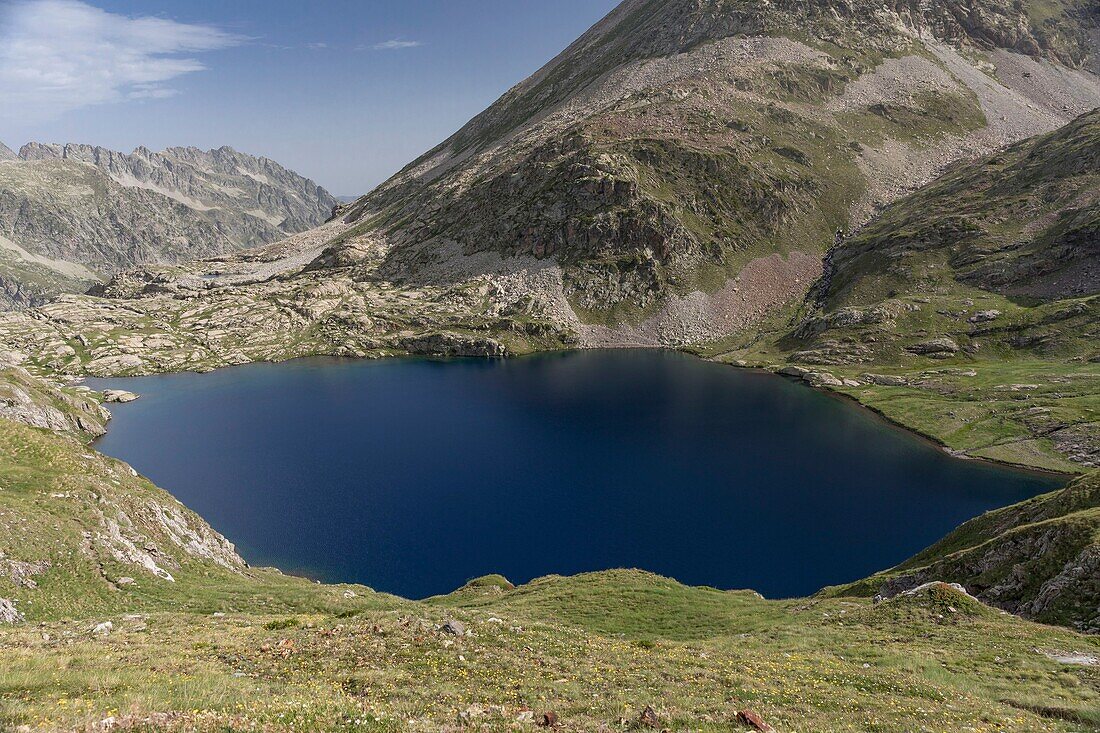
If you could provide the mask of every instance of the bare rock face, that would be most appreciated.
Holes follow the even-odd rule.
[[[334,197],[315,183],[286,169],[270,159],[243,154],[227,146],[208,151],[188,147],[170,148],[157,153],[141,146],[129,154],[89,145],[48,145],[29,143],[20,150],[19,158],[25,161],[69,160],[94,166],[125,187],[151,189],[198,211],[220,210],[231,213],[240,213],[266,222],[284,234],[301,231],[325,222],[338,202]]]
[[[64,388],[60,385],[35,378],[20,366],[10,365],[4,368],[0,359],[0,418],[14,421],[35,427],[90,437],[98,437],[105,433],[110,414],[87,394]]]
[[[103,395],[104,401],[110,403],[128,403],[139,399],[139,395],[123,390],[104,390]]]
[[[934,339],[918,343],[907,348],[908,351],[916,354],[933,356],[947,354],[953,354],[959,351],[959,345],[952,339],[944,337]]]
[[[7,558],[4,552],[0,551],[0,577],[6,578],[15,585],[29,589],[35,589],[39,583],[34,578],[43,574],[51,568],[51,562],[43,560],[35,561],[20,561]]]
[[[18,160],[18,156],[9,148],[0,141],[0,162]]]

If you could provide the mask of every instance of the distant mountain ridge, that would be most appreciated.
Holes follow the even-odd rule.
[[[257,207],[244,212],[290,234],[314,226],[328,218],[338,201],[322,187],[267,158],[243,154],[227,146],[207,151],[192,147],[173,147],[157,153],[140,146],[128,155],[98,146],[71,144],[44,144],[31,142],[21,148],[19,158],[23,160],[66,159],[95,165],[124,186],[150,188],[193,208],[239,208],[241,198],[255,203]]]
[[[178,146],[157,153],[141,146],[128,155],[98,146],[75,144],[45,144],[33,142],[23,146],[17,155],[5,146],[0,153],[0,304],[14,306],[37,303],[59,292],[83,291],[93,282],[128,267],[209,257],[272,242],[324,223],[338,202],[326,189],[267,158],[247,155],[226,146],[210,151]]]

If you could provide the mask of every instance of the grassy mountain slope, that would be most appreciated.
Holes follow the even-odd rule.
[[[1100,322],[1096,293],[1100,293],[1100,113],[1099,109],[1050,134],[1032,139],[972,164],[962,166],[890,208],[828,256],[822,280],[811,295],[821,311],[808,317],[795,335],[810,346],[864,332],[880,336],[865,352],[854,346],[855,358],[883,361],[912,346],[914,339],[937,328],[962,343],[1003,350],[1010,354],[1032,354],[1057,358],[1100,357],[1097,336],[1089,326]],[[995,305],[965,317],[938,308],[931,324],[922,305],[947,305],[950,298],[965,307],[964,301],[980,299]],[[870,308],[897,312],[898,329],[885,328],[856,312]],[[913,314],[923,328],[904,328],[906,311]]]
[[[981,599],[1005,610],[1048,623],[1070,624],[1092,633],[1100,633],[1100,473],[1078,479],[1063,490],[987,514],[966,523],[943,540],[899,566],[860,583],[830,593],[840,595],[858,591],[891,595],[933,580],[961,583]]]
[[[727,360],[759,363],[794,362],[810,381],[842,391],[900,423],[937,438],[951,449],[968,455],[1074,472],[1100,466],[1100,368],[1100,330],[1100,276],[1094,220],[1099,214],[1100,112],[1093,112],[1050,134],[1039,136],[969,164],[958,165],[938,180],[892,205],[855,234],[841,241],[826,257],[823,273],[800,308],[793,308],[771,324],[771,333],[745,335],[714,343],[701,352]]]

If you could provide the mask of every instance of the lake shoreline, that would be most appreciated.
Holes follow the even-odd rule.
[[[666,352],[683,354],[704,361],[747,372],[771,375],[855,406],[872,414],[890,428],[896,429],[926,442],[955,459],[1009,469],[1043,477],[1062,478],[1067,482],[1088,472],[1084,470],[1075,472],[1046,468],[1000,459],[968,455],[951,449],[942,439],[892,418],[879,409],[862,401],[858,397],[826,387],[818,387],[797,379],[786,377],[778,372],[779,364],[775,368],[759,365],[741,365],[704,356],[690,349],[640,344],[587,348],[554,349],[499,357],[479,356],[439,356],[415,354],[389,354],[363,357],[325,354],[307,355],[275,360],[261,360],[223,366],[207,370],[161,371],[138,375],[104,377],[81,375],[72,378],[72,384],[103,383],[142,378],[183,374],[204,375],[224,372],[256,365],[278,365],[310,360],[330,360],[337,362],[417,361],[445,362],[478,361],[515,361],[546,356],[603,351],[621,352],[630,351]],[[105,433],[90,442],[93,447],[107,437]],[[93,390],[100,393],[109,386]]]
[[[247,506],[259,473],[266,475],[265,481],[281,481],[285,473],[300,485],[316,484],[318,490],[341,485],[341,476],[302,474],[307,465],[345,460],[357,440],[380,446],[376,450],[408,453],[399,468],[364,465],[355,469],[365,486],[393,484],[412,497],[425,493],[420,505],[433,506],[441,500],[429,497],[434,487],[448,485],[453,479],[472,483],[464,503],[452,506],[447,498],[441,499],[449,512],[461,514],[482,500],[482,494],[495,498],[480,511],[497,512],[497,502],[513,500],[486,486],[502,482],[491,477],[498,475],[511,477],[500,486],[511,487],[524,471],[515,464],[531,460],[539,491],[551,496],[564,495],[552,506],[518,508],[505,511],[515,516],[542,515],[555,527],[582,526],[585,517],[604,517],[603,521],[581,531],[581,536],[600,536],[618,521],[605,507],[585,505],[595,494],[582,493],[569,499],[571,486],[631,486],[642,492],[632,502],[665,502],[663,490],[645,500],[652,477],[666,475],[666,482],[687,481],[692,488],[682,499],[692,507],[667,507],[669,521],[693,528],[691,532],[672,532],[676,544],[691,544],[689,537],[714,519],[703,510],[712,505],[718,514],[734,516],[745,511],[762,514],[759,521],[784,535],[806,519],[798,514],[784,517],[773,503],[786,501],[784,492],[812,491],[811,495],[793,502],[790,507],[823,502],[817,510],[823,517],[834,512],[849,512],[860,527],[881,524],[872,512],[859,521],[860,512],[872,511],[871,506],[891,507],[897,502],[914,502],[912,511],[930,502],[947,502],[932,513],[927,522],[937,522],[934,532],[916,527],[911,529],[924,534],[897,548],[887,538],[867,539],[871,547],[883,542],[881,554],[860,553],[851,572],[821,574],[819,581],[800,580],[795,572],[753,574],[751,563],[742,570],[752,576],[743,580],[714,575],[701,566],[662,565],[668,558],[625,555],[575,557],[559,566],[538,567],[529,571],[485,560],[460,577],[454,576],[455,581],[499,571],[520,582],[547,574],[570,574],[614,567],[640,567],[693,584],[735,588],[754,587],[772,597],[797,597],[880,570],[883,565],[895,565],[976,515],[1061,487],[1064,476],[1026,470],[989,461],[957,461],[937,444],[873,411],[851,410],[859,401],[834,399],[839,395],[819,390],[802,391],[799,384],[765,369],[739,369],[737,373],[717,368],[729,365],[678,350],[646,349],[630,354],[621,350],[565,350],[532,355],[532,359],[435,358],[418,356],[376,360],[323,357],[290,360],[282,363],[240,365],[242,369],[257,369],[252,375],[240,375],[232,367],[209,373],[164,374],[132,379],[155,381],[157,391],[134,385],[130,378],[94,379],[90,385],[96,388],[124,386],[130,391],[147,394],[146,398],[115,409],[118,414],[106,435],[93,443],[94,449],[130,463],[192,507],[217,528],[240,545],[253,564],[280,567],[309,567],[317,570],[309,575],[333,582],[358,582],[406,597],[430,596],[449,589],[452,583],[434,585],[422,593],[389,586],[371,576],[354,575],[354,571],[333,571],[331,558],[323,555],[279,558],[251,548],[253,540],[234,527],[242,515],[257,512],[257,507],[230,509],[207,496],[194,495],[195,485],[216,487],[219,492],[240,493]],[[377,413],[374,405],[359,405],[360,414],[371,414],[371,422],[394,423],[393,435],[375,434],[371,426],[360,424],[343,428],[347,433],[307,435],[307,445],[314,441],[337,444],[354,441],[332,458],[309,457],[288,446],[273,465],[259,464],[248,470],[234,468],[242,453],[267,450],[234,435],[223,436],[226,443],[240,443],[234,452],[207,457],[201,452],[191,457],[191,464],[176,467],[167,475],[154,467],[176,460],[162,456],[164,444],[173,445],[176,452],[194,450],[188,436],[165,437],[163,444],[140,446],[149,439],[143,434],[179,429],[173,423],[182,420],[199,432],[219,429],[208,420],[237,424],[247,433],[257,429],[246,415],[256,409],[271,410],[269,403],[294,402],[299,413],[278,413],[261,419],[268,424],[281,426],[298,419],[312,425],[346,421],[341,403],[373,390],[376,377],[382,377],[383,389],[397,389],[396,401]],[[437,457],[431,425],[417,418],[416,429],[409,427],[401,413],[422,415],[433,423],[459,420],[454,429],[477,438],[456,456]],[[776,486],[798,487],[781,490],[775,499],[763,501],[757,495],[739,496],[743,486],[753,486],[765,476],[782,475],[793,464],[821,467],[823,484],[810,474],[790,474]],[[493,395],[504,388],[508,419],[534,411],[533,423],[520,423],[505,438],[493,431],[498,417],[477,414],[484,408],[486,395]],[[845,476],[836,475],[834,454],[849,455],[847,465],[877,467],[885,488],[906,486],[897,498],[887,500],[851,468],[844,468]],[[610,437],[557,445],[545,430],[550,425],[566,434],[593,429]],[[595,474],[587,469],[577,475],[558,475],[560,460],[547,462],[540,450],[568,459],[567,463],[595,460]],[[418,466],[440,460],[459,461],[447,472],[409,479],[405,474],[411,469],[417,476]],[[1024,494],[1005,493],[998,501],[989,481],[1007,486],[1035,482],[1046,485]],[[894,462],[910,452],[920,470],[901,484]],[[394,526],[424,525],[426,533],[440,518],[416,514],[391,521]],[[952,508],[952,490],[960,498],[967,493],[986,498],[965,513]],[[630,509],[621,521],[636,524],[642,534],[655,517]],[[119,433],[121,415],[132,410],[147,412],[137,436],[130,420]],[[284,511],[312,505],[318,497],[281,498],[276,494],[271,501],[283,501]],[[679,423],[680,434],[663,427],[655,435],[651,429],[667,417],[680,414],[691,427]],[[426,389],[427,401],[401,391],[405,375],[412,375],[414,383]],[[624,440],[640,440],[648,446],[640,456],[621,455]],[[725,499],[703,493],[692,500],[690,491],[698,493],[714,482],[703,477],[713,477],[728,495]],[[388,555],[416,554],[416,545],[403,549],[397,544],[391,547],[376,547],[376,551]],[[821,520],[828,526],[802,530],[809,535],[834,531],[841,521]],[[729,458],[714,457],[713,451],[722,445],[737,446]],[[287,427],[273,431],[269,439],[279,446],[286,440]],[[460,383],[465,373],[481,386],[472,394]],[[350,495],[336,513],[355,512],[356,497]],[[673,452],[664,458],[656,440],[672,440]],[[494,535],[500,528],[475,524],[470,531]],[[478,445],[492,444],[492,456],[480,456]],[[496,558],[509,559],[510,551],[504,546],[496,548]],[[225,476],[210,472],[210,464],[227,466]],[[869,507],[847,506],[862,494]],[[201,418],[208,410],[220,411],[221,418]],[[934,519],[943,511],[952,511],[951,520]],[[606,417],[604,410],[616,415],[624,409],[633,410],[620,417]],[[609,452],[609,457],[593,458],[592,451]],[[370,508],[371,513],[385,514],[386,506]],[[445,363],[456,365],[455,371],[437,369]],[[793,536],[779,543],[796,545],[799,540]],[[428,446],[417,446],[428,429]],[[767,406],[782,395],[777,411]],[[478,427],[458,427],[471,418]],[[812,416],[817,413],[834,416],[823,421]],[[441,388],[450,379],[459,379],[459,384]],[[628,437],[616,438],[610,436],[625,429]],[[918,476],[933,470],[920,486]],[[886,451],[880,456],[874,446],[882,444]],[[852,429],[861,437],[843,438]],[[791,444],[800,457],[792,462]],[[386,382],[395,374],[401,376],[397,383]],[[698,556],[705,557],[709,551],[698,547]],[[814,447],[823,437],[830,445]],[[442,400],[441,414],[432,400]],[[972,465],[981,469],[978,473],[964,467]],[[723,510],[721,502],[736,502]],[[451,540],[459,545],[463,541],[458,535]],[[701,470],[698,480],[687,478]],[[185,378],[185,382],[171,382],[175,377]],[[791,589],[781,589],[784,582],[792,585]],[[706,467],[714,460],[720,461],[712,468]],[[762,534],[758,542],[771,541]],[[137,449],[127,442],[137,440]],[[964,474],[972,477],[958,483]],[[863,527],[855,535],[870,531]],[[341,395],[334,403],[331,394]],[[296,365],[284,372],[286,364]],[[525,382],[535,378],[547,381]],[[656,400],[657,407],[646,406]],[[660,534],[656,524],[651,530]],[[618,529],[609,536],[618,537]]]

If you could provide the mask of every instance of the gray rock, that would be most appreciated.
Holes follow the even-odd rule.
[[[6,599],[0,598],[0,624],[13,624],[20,623],[25,620],[23,614],[18,611],[12,601]]]
[[[907,347],[907,350],[918,355],[931,355],[952,354],[957,353],[960,349],[959,345],[953,340],[947,337],[942,337],[926,341]]]
[[[909,383],[904,377],[893,375],[887,375],[866,373],[861,375],[861,378],[870,383],[881,386],[905,386]]]
[[[947,583],[940,581],[932,581],[920,585],[914,588],[902,592],[898,595],[904,597],[910,597],[922,595],[941,585],[945,585],[958,592],[974,600],[978,600],[967,591],[961,584],[955,583]]]
[[[986,311],[981,311],[968,319],[970,323],[976,324],[980,323],[989,322],[997,319],[1001,314],[1001,312],[997,310],[988,310]]]
[[[103,398],[106,403],[128,403],[139,399],[139,395],[123,390],[117,390],[112,389],[103,391]]]
[[[844,382],[832,374],[825,372],[811,372],[804,378],[808,383],[815,387],[840,387],[844,386]]]
[[[442,632],[458,636],[464,636],[466,633],[466,627],[462,622],[452,619],[445,622],[441,628]]]

